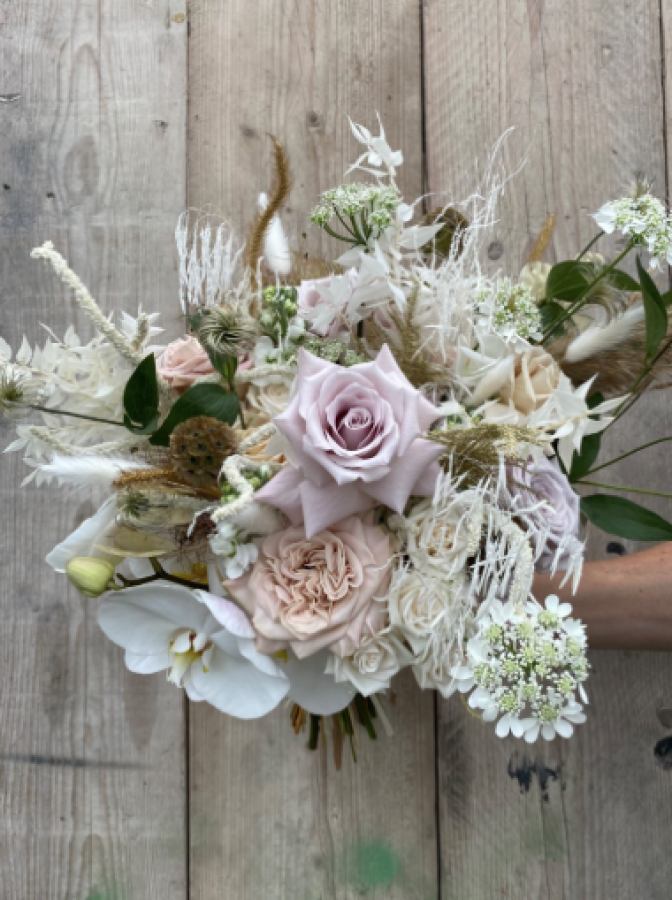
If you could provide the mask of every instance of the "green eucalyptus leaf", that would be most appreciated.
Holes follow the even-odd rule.
[[[641,292],[641,285],[631,276],[622,270],[616,268],[611,271],[608,276],[609,281],[619,290],[630,292]]]
[[[233,426],[241,410],[237,395],[224,389],[220,384],[198,384],[186,391],[175,403],[163,424],[152,436],[150,443],[157,446],[168,446],[170,437],[175,427],[188,419],[198,416],[208,416]]]
[[[128,380],[124,391],[123,400],[125,414],[124,423],[128,429],[137,434],[151,433],[146,429],[155,428],[159,417],[159,394],[155,359],[152,352],[146,357],[142,360]]]
[[[546,299],[551,300],[558,300],[572,303],[584,295],[589,283],[586,277],[586,264],[578,260],[568,260],[559,263],[552,267],[549,273],[546,284]]]
[[[609,495],[596,494],[581,499],[581,511],[589,521],[609,534],[636,541],[663,541],[672,540],[672,525],[657,514],[633,502],[623,498]]]
[[[644,268],[638,256],[637,261],[638,274],[640,278],[643,302],[645,310],[646,324],[646,343],[647,361],[654,356],[667,332],[667,309],[664,301],[654,282]]]

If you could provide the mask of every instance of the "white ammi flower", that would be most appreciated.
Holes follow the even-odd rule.
[[[626,197],[603,205],[593,217],[599,227],[608,235],[617,230],[630,237],[635,244],[646,246],[652,256],[651,265],[662,269],[663,260],[672,265],[672,225],[663,204],[648,192],[638,197]]]
[[[130,671],[145,675],[166,670],[170,682],[185,689],[191,701],[206,701],[218,709],[235,717],[247,719],[263,716],[276,707],[289,691],[290,682],[277,663],[255,650],[255,631],[245,615],[232,601],[201,590],[193,590],[168,582],[156,582],[124,590],[110,596],[102,602],[98,617],[100,626],[108,638],[126,650],[126,664]]]
[[[476,688],[469,698],[469,705],[482,710],[483,719],[488,722],[498,719],[496,733],[502,738],[510,733],[531,743],[540,736],[549,741],[557,735],[571,737],[574,725],[585,721],[582,705],[576,699],[575,691],[584,703],[588,701],[583,686],[588,674],[585,628],[579,621],[567,618],[571,610],[571,604],[561,603],[555,595],[546,598],[545,609],[534,601],[523,605],[495,601],[478,624],[478,632],[467,644],[468,661],[463,676],[469,668]]]

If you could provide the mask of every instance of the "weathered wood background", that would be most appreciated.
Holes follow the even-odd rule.
[[[548,259],[571,256],[591,232],[588,214],[639,172],[651,176],[659,194],[667,194],[669,101],[665,81],[667,47],[672,45],[672,0],[192,0],[32,0],[0,0],[0,333],[14,343],[45,320],[62,332],[73,315],[84,335],[87,327],[50,273],[28,259],[32,247],[52,238],[104,306],[162,310],[169,333],[177,329],[177,276],[172,234],[177,215],[186,205],[220,207],[241,230],[248,224],[257,193],[270,179],[269,131],[283,139],[292,157],[296,185],[284,217],[297,244],[319,250],[320,235],[306,231],[306,215],[318,192],[336,183],[357,151],[345,116],[373,126],[379,110],[393,145],[404,150],[403,189],[412,197],[426,190],[458,197],[471,191],[490,146],[508,126],[517,128],[505,151],[512,167],[525,155],[529,162],[511,187],[488,253],[493,266],[516,272],[549,211],[559,222]],[[310,755],[290,731],[284,710],[256,724],[234,721],[203,705],[190,707],[164,680],[127,674],[120,652],[96,629],[95,602],[82,599],[41,562],[50,548],[94,509],[97,498],[42,489],[15,490],[23,474],[20,459],[4,457],[0,470],[2,505],[0,537],[0,895],[3,900],[393,900],[669,900],[672,890],[672,713],[672,657],[661,654],[593,653],[590,720],[572,741],[532,747],[497,739],[456,701],[438,702],[402,678],[394,712],[396,738],[364,747],[357,767],[347,758],[339,774],[326,750]],[[671,432],[669,397],[660,394],[638,405],[628,428],[609,432],[610,451]],[[670,482],[670,458],[664,448],[617,470],[623,483]],[[594,534],[592,554],[631,552],[635,547]],[[672,516],[672,504],[659,502],[658,511]]]

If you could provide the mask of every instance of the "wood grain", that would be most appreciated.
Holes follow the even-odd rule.
[[[0,707],[0,855],[3,861],[1,895],[8,900],[107,900],[136,897],[181,900],[186,896],[186,843],[183,699],[163,681],[127,674],[121,651],[106,640],[96,625],[96,602],[82,598],[44,564],[44,555],[98,506],[101,497],[55,489],[16,489],[27,471],[17,456],[4,457],[0,471],[2,501]],[[167,0],[98,2],[94,0],[1,0],[0,5],[0,93],[18,97],[0,105],[0,254],[2,277],[0,333],[17,348],[24,332],[32,342],[45,340],[38,323],[47,322],[60,336],[73,319],[84,339],[92,337],[91,326],[76,314],[74,303],[47,268],[29,260],[31,248],[51,238],[90,287],[106,312],[115,308],[163,310],[177,320],[177,282],[172,233],[178,213],[185,205],[186,107],[186,25],[173,20],[185,5]]]
[[[517,128],[503,154],[511,170],[527,155],[527,165],[510,186],[487,251],[489,267],[516,274],[548,213],[555,212],[559,223],[547,258],[551,262],[574,255],[595,231],[587,214],[622,193],[623,186],[639,172],[652,176],[658,193],[664,196],[666,184],[659,3],[647,0],[615,5],[600,1],[528,3],[521,0],[425,0],[425,56],[429,189],[459,196],[473,188],[476,171],[499,135],[510,126]],[[672,660],[666,655],[594,653],[589,721],[571,742],[531,748],[514,741],[494,742],[492,733],[453,702],[439,704],[438,749],[442,897],[481,900],[497,897],[599,899],[667,896],[672,866],[662,847],[669,824],[671,785],[653,752],[666,733],[655,712],[668,699]],[[640,402],[625,426],[612,428],[604,442],[603,460],[670,431],[669,397],[661,393]],[[602,473],[620,484],[670,484],[669,453],[653,450]],[[592,556],[634,551],[637,545],[595,533],[589,542]],[[646,504],[671,517],[672,504],[662,500]],[[618,245],[604,241],[608,253]]]
[[[346,115],[375,129],[375,111],[380,111],[392,146],[404,149],[403,188],[413,198],[422,192],[420,10],[415,0],[323,0],[291,3],[196,0],[191,6],[189,157],[189,205],[215,205],[242,234],[252,218],[257,194],[271,182],[269,131],[286,144],[294,175],[294,189],[282,217],[298,250],[333,253],[314,228],[304,241],[309,211],[322,190],[337,184],[360,150],[350,133]],[[204,706],[191,706],[191,888],[193,900],[266,900],[373,897],[389,900],[430,900],[437,896],[433,748],[433,700],[429,694],[421,695],[409,677],[399,681],[397,706],[391,711],[396,738],[362,743],[357,767],[345,757],[341,773],[334,771],[330,748],[309,754],[304,736],[294,737],[284,708],[262,721],[250,723],[231,720]]]

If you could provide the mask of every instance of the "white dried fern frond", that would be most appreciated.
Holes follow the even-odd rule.
[[[199,308],[218,304],[236,285],[243,247],[238,247],[232,229],[226,221],[213,214],[190,210],[182,214],[178,220],[175,234],[179,258],[180,300],[183,313],[187,314]]]

